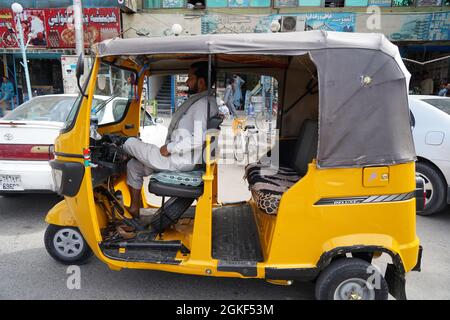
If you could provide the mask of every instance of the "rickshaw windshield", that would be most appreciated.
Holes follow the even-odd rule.
[[[121,120],[125,115],[130,102],[134,96],[134,92],[136,87],[133,83],[135,78],[132,71],[121,69],[107,64],[101,63],[96,77],[93,102],[91,108],[91,114],[96,116],[99,123],[104,124],[117,122]],[[67,117],[63,130],[68,131],[74,122],[81,104],[82,96],[80,93]]]

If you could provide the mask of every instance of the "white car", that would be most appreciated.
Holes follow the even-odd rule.
[[[416,170],[417,174],[423,178],[425,182],[425,190],[426,191],[425,210],[420,215],[430,215],[444,209],[450,202],[450,98],[434,96],[416,95],[411,95],[409,98],[409,105],[411,113],[411,125],[417,157]]]
[[[49,151],[49,146],[53,145],[77,96],[68,94],[61,95],[49,95],[36,97],[13,110],[0,120],[0,195],[6,196],[21,193],[30,193],[53,192],[53,183],[49,162],[54,156]],[[106,96],[94,96],[93,111],[97,116],[99,124],[110,123],[120,119],[126,108],[128,99],[118,97],[111,99]],[[164,144],[167,133],[167,127],[155,122],[151,115],[146,112],[140,132],[141,140],[160,146]]]

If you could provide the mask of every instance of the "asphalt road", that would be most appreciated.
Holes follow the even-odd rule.
[[[297,282],[287,287],[273,285],[260,280],[248,280],[180,275],[156,271],[132,270],[113,271],[94,257],[85,265],[81,266],[81,289],[69,290],[66,284],[68,278],[67,267],[56,262],[47,254],[43,244],[43,237],[46,226],[44,219],[47,211],[60,200],[56,197],[49,195],[30,195],[0,199],[0,299],[158,299],[314,299],[314,284]],[[445,212],[428,218],[418,217],[417,226],[418,234],[424,247],[423,272],[407,274],[407,293],[409,299],[450,299],[450,208]],[[237,183],[235,177],[241,174],[239,170],[234,170],[232,174],[223,174],[219,187]],[[234,195],[239,194],[244,198],[248,197],[248,192],[243,184],[233,189]],[[221,201],[238,200],[226,191],[221,193]],[[219,190],[230,190],[230,188],[222,188]]]

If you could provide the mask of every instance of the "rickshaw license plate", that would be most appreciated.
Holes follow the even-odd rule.
[[[0,175],[0,190],[7,191],[17,191],[24,190],[22,184],[21,177],[17,175]]]

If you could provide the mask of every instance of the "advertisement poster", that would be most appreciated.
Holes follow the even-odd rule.
[[[0,9],[0,48],[8,48],[19,47],[15,37],[14,29],[15,25],[13,16],[11,10],[7,9]]]
[[[450,11],[445,12],[438,12],[423,14],[397,16],[392,18],[397,22],[396,30],[388,33],[389,39],[393,41],[418,40],[421,41],[437,41],[450,40]]]
[[[355,22],[356,18],[354,13],[337,13],[332,12],[328,13],[316,13],[300,14],[299,16],[306,16],[306,30],[324,30],[328,31],[351,32],[355,32]]]
[[[66,55],[61,57],[61,61],[63,80],[64,93],[71,94],[78,93],[77,81],[76,76],[76,69],[78,57],[76,56]]]
[[[95,43],[118,36],[120,33],[120,13],[118,8],[83,8],[84,34],[84,43],[87,48]],[[73,12],[66,9],[48,9],[46,11],[47,23],[46,21],[49,46],[55,48],[75,48],[75,29],[73,23]]]
[[[20,14],[20,19],[24,33],[24,42],[30,46],[41,47],[46,47],[47,43],[45,25],[45,11],[38,9],[25,9],[21,15]]]

